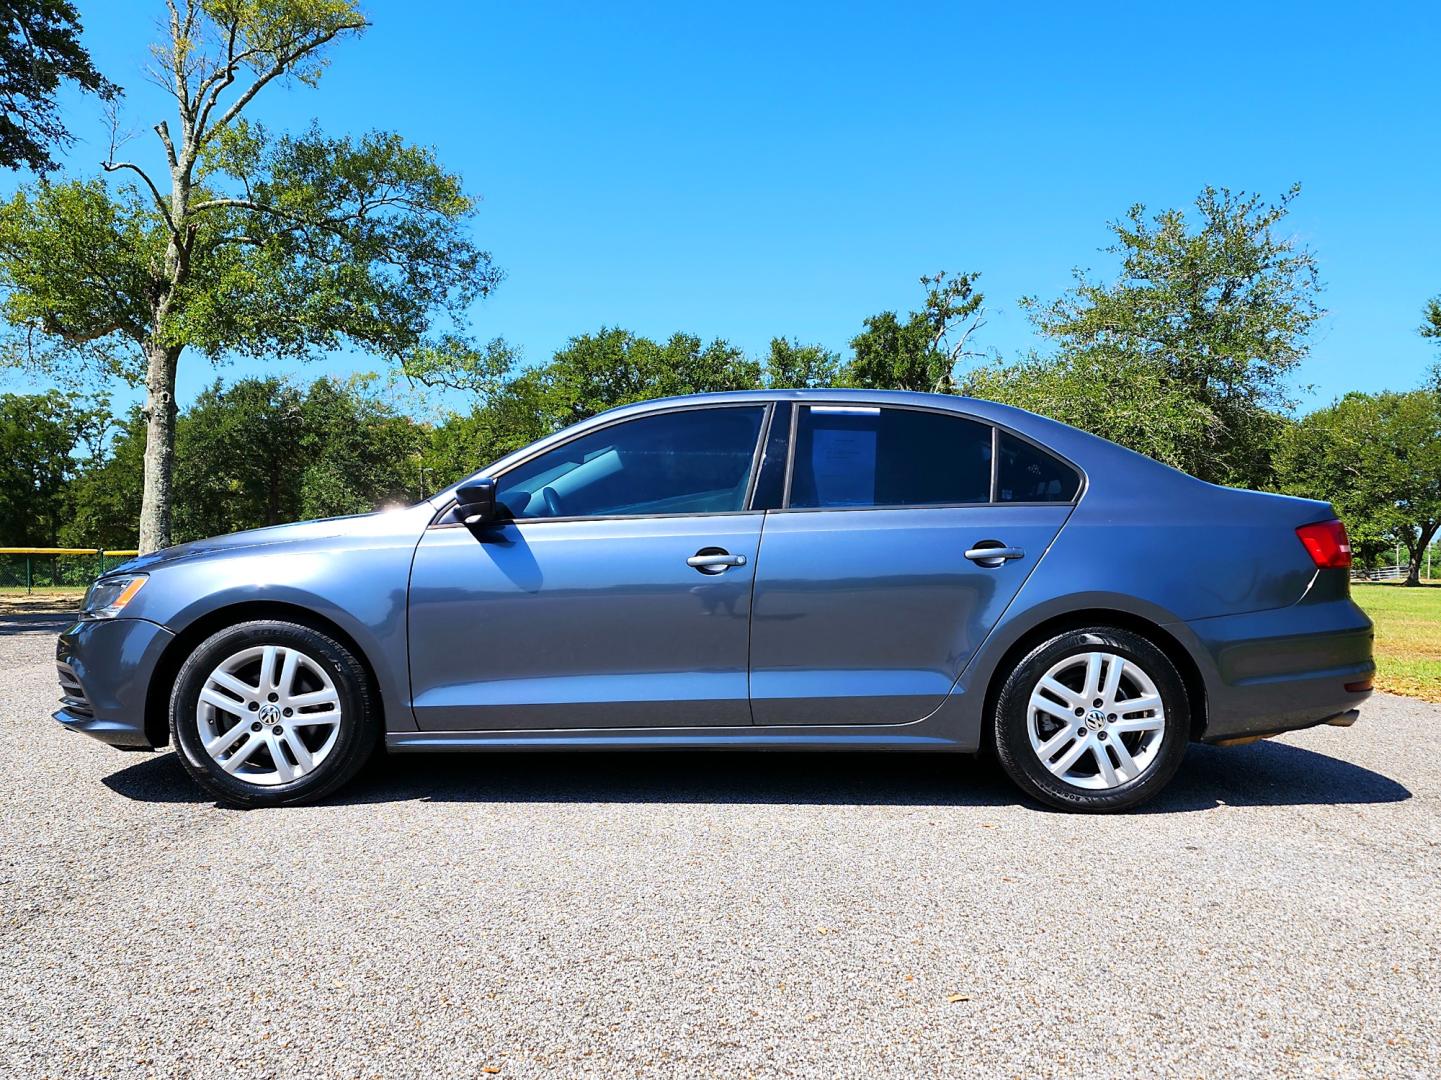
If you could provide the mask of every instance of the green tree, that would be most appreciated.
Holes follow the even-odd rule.
[[[554,427],[543,399],[543,388],[534,372],[528,372],[505,384],[468,413],[453,413],[431,430],[428,444],[423,451],[421,465],[426,493],[430,493],[461,479],[550,433]]]
[[[305,464],[300,479],[299,517],[306,519],[369,512],[387,504],[409,504],[426,494],[420,471],[422,453],[429,435],[413,420],[371,396],[367,379],[320,379],[310,385],[301,405],[301,454]]]
[[[854,357],[841,373],[845,384],[858,387],[952,393],[957,391],[956,369],[963,359],[976,355],[968,349],[969,338],[984,325],[984,295],[975,288],[978,273],[949,275],[942,272],[919,280],[926,293],[921,311],[912,311],[904,321],[890,310],[865,319],[865,330],[851,341]]]
[[[840,381],[841,361],[838,354],[819,345],[804,345],[789,339],[777,337],[771,340],[764,364],[763,385],[775,389],[805,389],[834,386]]]
[[[1423,315],[1423,323],[1419,330],[1421,336],[1433,339],[1441,339],[1441,295],[1429,300],[1425,307]]]
[[[1057,344],[1054,356],[983,369],[969,386],[971,392],[1022,405],[1043,400],[1049,414],[1125,444],[1212,482],[1257,487],[1269,482],[1273,444],[1285,424],[1283,413],[1294,406],[1289,383],[1308,351],[1308,333],[1323,312],[1318,303],[1320,287],[1315,256],[1279,229],[1300,189],[1294,186],[1274,205],[1258,197],[1207,187],[1195,201],[1196,221],[1175,208],[1152,216],[1139,203],[1110,227],[1116,242],[1105,250],[1120,257],[1120,270],[1111,282],[1095,281],[1079,270],[1073,290],[1053,301],[1023,300],[1038,330]]]
[[[741,349],[719,339],[704,344],[698,336],[675,333],[663,344],[618,328],[603,328],[596,333],[576,337],[533,377],[539,391],[534,396],[551,431],[572,424],[614,407],[651,398],[706,392],[751,389],[760,386],[760,364],[746,357]]]
[[[120,90],[99,74],[80,42],[81,26],[78,12],[69,0],[0,0],[0,167],[11,169],[23,167],[42,174],[57,167],[52,154],[74,141],[59,117],[56,96],[62,82],[68,82],[111,101]]]
[[[1418,585],[1425,551],[1441,527],[1441,390],[1430,387],[1405,393],[1349,394],[1329,407],[1310,414],[1286,430],[1277,448],[1276,469],[1282,490],[1292,494],[1330,500],[1336,507],[1365,558],[1393,542],[1403,545],[1408,553],[1407,585]]]
[[[70,484],[88,458],[95,456],[109,419],[107,408],[55,390],[35,395],[0,394],[0,507],[0,543],[4,546],[56,546],[70,510]]]
[[[7,348],[10,359],[54,370],[93,364],[144,386],[147,432],[139,543],[147,551],[170,543],[176,427],[175,379],[181,354],[310,357],[347,342],[402,364],[418,363],[418,377],[433,378],[443,356],[462,345],[453,329],[469,304],[495,286],[500,274],[464,230],[473,208],[457,177],[440,167],[433,153],[388,133],[332,138],[313,127],[298,135],[274,135],[242,116],[257,95],[278,81],[315,85],[333,42],[360,34],[366,25],[355,0],[167,0],[169,34],[156,51],[162,77],[177,106],[177,125],[156,124],[167,180],[164,189],[139,162],[109,157],[105,170],[138,181],[112,187],[98,181],[71,181],[24,190],[0,209],[0,285],[5,291],[3,313],[13,329]]]
[[[110,550],[126,550],[136,547],[138,534],[136,508],[140,505],[143,483],[144,454],[147,425],[140,406],[135,405],[114,423],[105,449],[94,454],[69,486],[69,505],[66,521],[60,532],[60,546],[98,547]]]
[[[226,387],[218,381],[203,391],[178,420],[174,526],[176,540],[188,540],[300,519],[301,476],[307,464],[303,452],[303,392],[281,378],[244,378]]]
[[[1180,466],[1185,461],[1200,476],[1206,468],[1194,460],[1196,447],[1208,443],[1212,417],[1206,406],[1185,386],[1167,378],[1164,369],[1130,355],[1108,356],[1090,352],[1047,358],[1033,355],[1009,364],[995,363],[978,367],[968,374],[961,389],[968,396],[999,401],[1038,413],[1101,436],[1156,459]]]
[[[180,418],[178,429],[175,530],[181,540],[304,519],[370,512],[388,503],[410,503],[421,497],[420,453],[427,437],[417,424],[369,394],[367,379],[337,380],[323,377],[302,389],[280,378],[249,378],[209,387]]]
[[[323,377],[303,389],[279,378],[248,378],[207,387],[178,418],[174,529],[176,542],[296,520],[372,511],[386,504],[412,502],[422,495],[421,453],[430,435],[426,429],[374,395],[368,377],[342,381]],[[104,455],[96,455],[71,485],[71,510],[61,538],[64,544],[122,549],[135,545],[134,508],[140,497],[146,428],[137,406],[121,424]]]
[[[621,405],[646,399],[704,392],[754,389],[763,385],[761,364],[723,339],[704,343],[700,337],[677,332],[662,343],[623,329],[603,327],[595,333],[576,336],[546,364],[512,373],[513,356],[499,342],[473,352],[459,363],[447,363],[437,381],[476,394],[475,407],[468,413],[453,414],[434,429],[422,460],[432,489],[461,478],[555,431]],[[810,385],[806,379],[829,379],[836,358],[815,346],[801,346],[776,338],[766,367],[769,385]]]

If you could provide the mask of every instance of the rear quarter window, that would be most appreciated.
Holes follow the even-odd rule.
[[[1074,499],[1080,484],[1080,476],[1072,466],[1044,450],[1004,431],[998,433],[997,478],[995,498],[997,502],[1068,502]]]

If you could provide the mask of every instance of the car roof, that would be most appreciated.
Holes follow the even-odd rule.
[[[809,388],[805,389],[767,389],[708,392],[649,399],[615,407],[597,415],[613,417],[624,414],[645,412],[653,409],[739,402],[804,401],[833,399],[845,401],[930,407],[982,416],[993,409],[1017,413],[1024,411],[990,401],[948,394],[901,390],[834,388]]]
[[[771,389],[711,392],[652,399],[619,406],[597,415],[592,421],[604,417],[611,419],[669,408],[754,401],[760,403],[775,401],[816,401],[833,400],[864,404],[922,407],[957,413],[1010,428],[1051,447],[1063,455],[1067,453],[1063,445],[1071,442],[1071,435],[1094,441],[1104,441],[1064,424],[1025,410],[993,401],[950,394],[902,390],[835,388]]]

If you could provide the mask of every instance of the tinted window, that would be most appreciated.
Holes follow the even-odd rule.
[[[571,441],[508,472],[499,481],[497,500],[516,518],[713,513],[740,510],[744,504],[764,406],[677,411],[625,421]]]
[[[1037,447],[1002,431],[998,440],[999,452],[996,500],[1002,502],[1066,502],[1074,498],[1079,486],[1079,476],[1073,468]]]
[[[816,507],[938,505],[989,502],[990,488],[991,429],[988,425],[956,417],[921,411],[867,407],[809,406],[801,409],[798,425],[790,507]]]

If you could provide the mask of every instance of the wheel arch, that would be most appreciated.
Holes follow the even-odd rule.
[[[1190,650],[1163,624],[1131,611],[1104,607],[1086,607],[1051,615],[1027,629],[1008,646],[991,669],[987,682],[982,717],[982,746],[990,745],[996,705],[1005,677],[1026,654],[1042,642],[1061,633],[1084,628],[1109,627],[1131,631],[1151,641],[1166,655],[1181,676],[1191,710],[1190,737],[1194,740],[1200,738],[1205,729],[1208,705],[1205,680]]]
[[[220,607],[201,615],[177,633],[159,657],[153,670],[146,693],[144,724],[146,737],[152,747],[159,749],[169,743],[169,701],[179,669],[199,644],[216,632],[242,622],[270,619],[295,623],[332,637],[355,656],[365,671],[383,727],[385,719],[385,700],[373,661],[353,636],[337,623],[310,609],[283,601],[265,600],[241,602]]]

